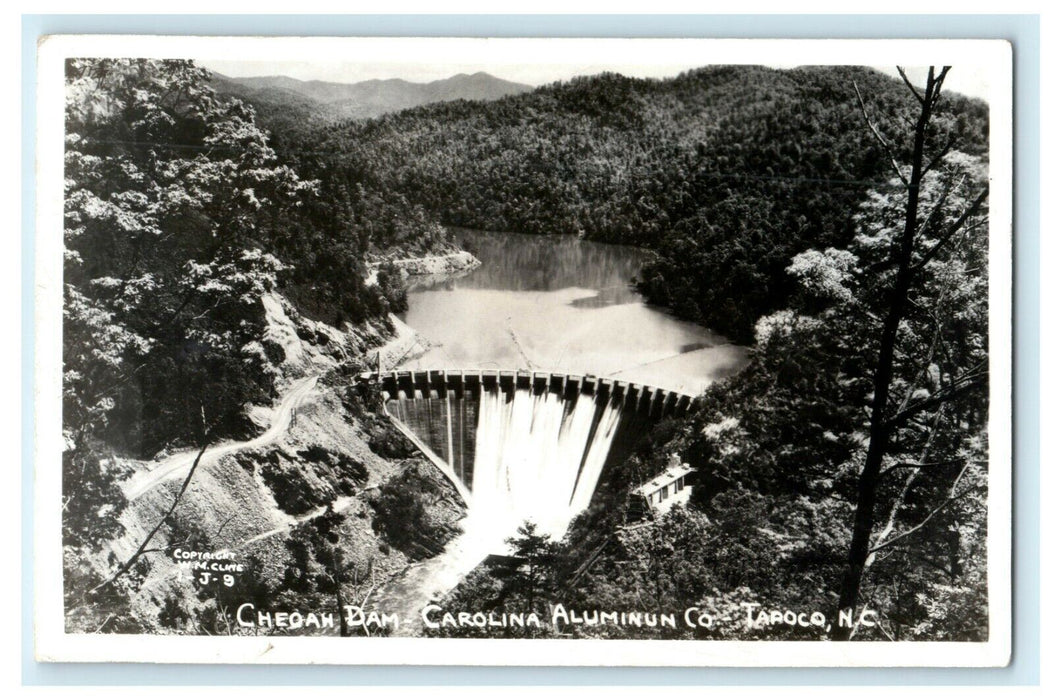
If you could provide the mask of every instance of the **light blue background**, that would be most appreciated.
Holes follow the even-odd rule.
[[[22,234],[23,250],[22,380],[23,588],[22,632],[24,684],[300,685],[305,684],[606,684],[625,685],[864,684],[1033,685],[1039,680],[1039,386],[1039,18],[1033,15],[873,16],[804,15],[646,16],[467,16],[111,15],[25,15],[22,30],[23,86]],[[172,664],[38,664],[33,659],[32,624],[33,342],[35,47],[38,36],[59,33],[352,36],[605,36],[765,38],[987,38],[1012,40],[1015,54],[1014,331],[1014,575],[1013,663],[1006,669],[725,669],[393,667],[189,666]]]

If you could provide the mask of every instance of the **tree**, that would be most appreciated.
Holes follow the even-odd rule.
[[[66,115],[63,346],[63,527],[66,597],[79,600],[86,591],[118,597],[146,564],[140,557],[163,524],[163,517],[127,562],[111,561],[117,573],[79,575],[87,566],[85,556],[124,532],[120,517],[127,503],[119,484],[129,472],[120,456],[143,457],[171,444],[196,445],[243,430],[244,404],[270,398],[274,378],[261,343],[264,325],[263,296],[273,290],[283,264],[272,254],[260,224],[264,212],[295,204],[310,187],[277,161],[250,108],[236,101],[219,101],[207,84],[209,73],[186,60],[78,59],[66,63]]]
[[[882,109],[881,121],[867,120],[889,150],[882,155],[896,166],[888,183],[874,185],[854,211],[855,234],[847,243],[802,251],[785,268],[792,285],[785,307],[761,318],[753,327],[757,343],[752,364],[726,384],[712,387],[676,446],[691,463],[705,466],[692,502],[716,524],[731,524],[739,515],[726,494],[762,495],[772,504],[758,528],[788,543],[775,563],[772,587],[783,600],[804,606],[881,608],[882,629],[834,628],[837,637],[906,638],[975,638],[983,632],[949,619],[950,600],[960,612],[969,606],[975,619],[985,619],[985,595],[969,588],[984,580],[987,471],[987,272],[986,163],[984,157],[957,150],[965,125],[943,108],[937,70],[927,90],[906,91],[913,106],[906,137],[894,136],[901,109]],[[899,164],[917,164],[915,177]],[[928,101],[927,119],[916,112]],[[922,157],[914,150],[920,133]]]
[[[260,231],[261,212],[293,204],[306,187],[292,171],[278,164],[263,132],[255,126],[252,109],[234,101],[220,102],[207,86],[208,72],[187,61],[72,59],[67,66],[66,124],[64,405],[67,440],[76,448],[92,435],[119,450],[148,455],[172,439],[197,442],[198,411],[203,402],[210,421],[239,414],[242,404],[269,396],[272,377],[267,374],[258,342],[263,322],[262,295],[274,289],[282,263],[271,255]]]
[[[891,526],[881,542],[873,542],[877,501],[881,495],[883,471],[901,466],[887,464],[887,457],[896,450],[899,436],[931,415],[930,439],[938,438],[936,430],[943,406],[987,386],[987,356],[983,345],[934,369],[933,361],[946,331],[939,319],[933,332],[932,349],[913,381],[901,374],[906,365],[897,358],[898,351],[904,352],[904,323],[911,316],[912,297],[927,280],[928,268],[942,251],[948,250],[979,213],[989,191],[986,185],[968,199],[957,213],[949,210],[949,197],[966,183],[967,174],[957,181],[946,177],[935,202],[922,212],[924,178],[934,173],[954,146],[954,137],[941,129],[936,119],[944,81],[951,67],[929,68],[924,91],[916,88],[901,69],[904,82],[920,106],[913,123],[909,173],[900,165],[898,145],[885,139],[878,125],[868,117],[861,97],[860,103],[871,131],[887,151],[894,174],[906,195],[901,231],[891,238],[884,264],[893,271],[891,282],[886,275],[878,278],[883,283],[877,358],[873,376],[866,452],[855,489],[855,510],[851,538],[838,604],[840,610],[858,610],[863,573],[875,554],[917,531],[961,494],[959,484],[973,461],[968,456],[955,461],[963,464],[947,490],[947,497],[911,529],[893,536]],[[837,289],[849,263],[844,262],[824,277]],[[943,465],[927,462],[928,450],[923,450],[923,460],[903,465],[918,470]],[[849,627],[836,628],[836,639],[848,639],[852,632]],[[889,507],[894,520],[898,506]],[[935,385],[932,391],[924,389],[923,384]]]
[[[493,575],[502,582],[502,599],[519,598],[525,600],[527,612],[534,611],[535,602],[541,596],[551,591],[552,585],[552,574],[556,553],[555,544],[550,537],[538,531],[537,524],[526,520],[517,530],[517,534],[505,540],[512,550],[512,559],[511,563],[493,568]]]

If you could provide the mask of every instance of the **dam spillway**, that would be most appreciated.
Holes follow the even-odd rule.
[[[535,522],[544,533],[560,538],[575,515],[586,509],[607,465],[624,459],[651,425],[665,417],[682,415],[692,407],[696,397],[652,387],[592,376],[519,371],[484,370],[474,371],[423,370],[365,374],[362,379],[380,386],[388,412],[470,501],[470,510],[475,520],[489,523],[493,530],[511,534],[525,519]]]

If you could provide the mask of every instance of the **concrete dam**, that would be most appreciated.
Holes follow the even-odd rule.
[[[594,376],[506,370],[422,370],[364,374],[360,379],[380,386],[387,411],[397,426],[446,474],[469,504],[469,521],[490,543],[484,548],[495,553],[522,522],[530,519],[544,532],[559,539],[574,517],[587,508],[606,466],[626,458],[652,424],[666,417],[682,415],[691,409],[697,397],[663,389]]]

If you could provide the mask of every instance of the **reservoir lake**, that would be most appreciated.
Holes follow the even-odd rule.
[[[573,236],[549,236],[453,230],[455,239],[483,263],[475,269],[454,274],[411,278],[407,311],[400,318],[417,331],[429,349],[399,366],[405,369],[510,369],[597,375],[700,395],[709,385],[740,370],[748,361],[748,350],[695,323],[677,319],[662,308],[647,305],[632,283],[651,253],[638,248],[586,241]]]

